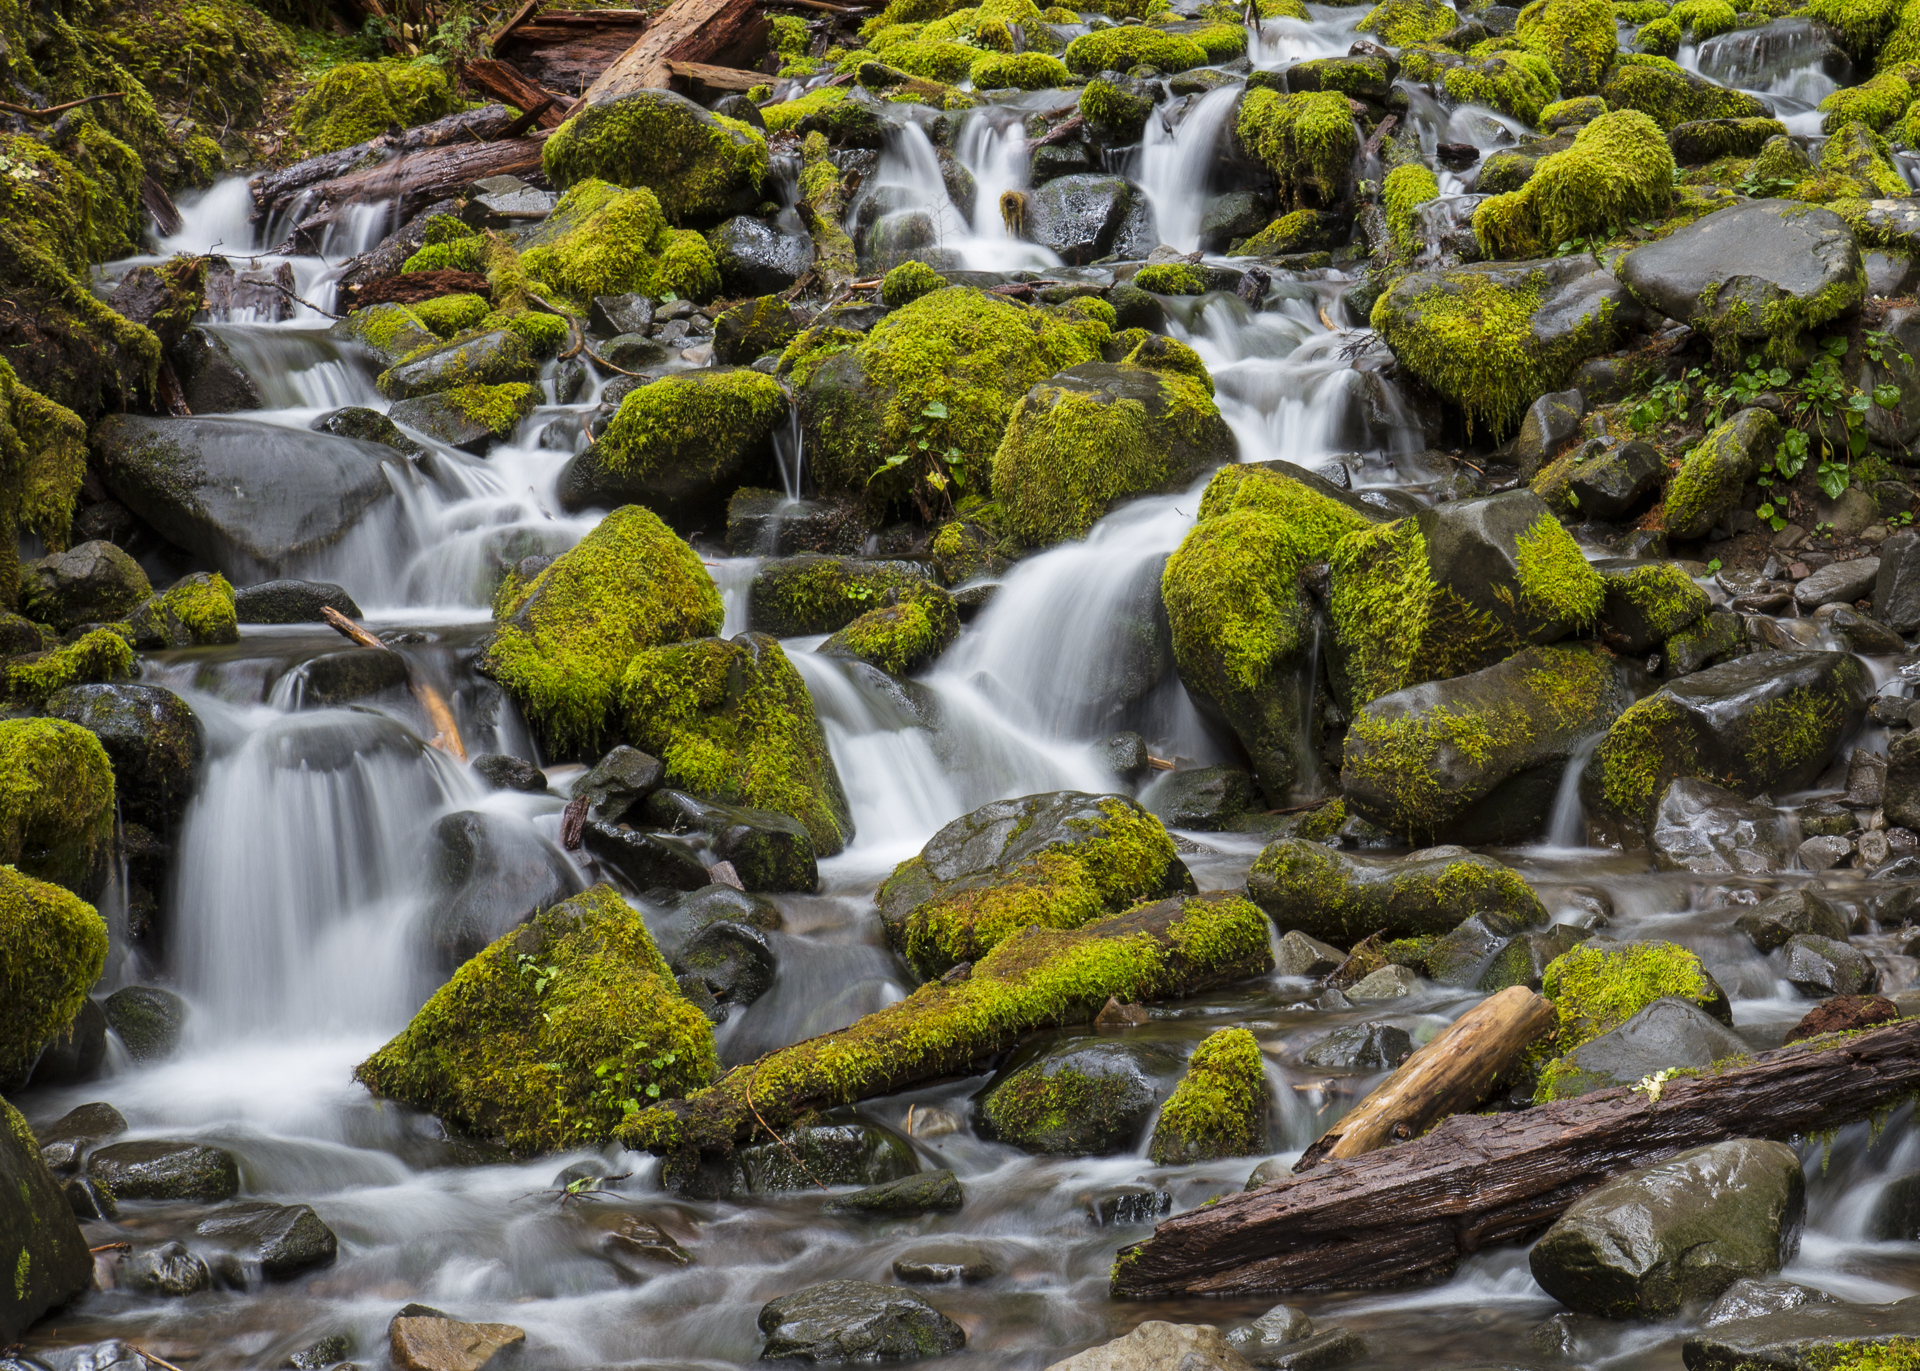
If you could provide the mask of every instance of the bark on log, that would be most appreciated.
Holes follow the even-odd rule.
[[[1920,1018],[1852,1034],[1831,1035],[1667,1080],[1657,1099],[1625,1086],[1505,1115],[1456,1115],[1419,1140],[1340,1161],[1162,1222],[1151,1238],[1122,1250],[1110,1283],[1115,1296],[1235,1295],[1402,1285],[1443,1277],[1474,1250],[1535,1237],[1581,1196],[1618,1175],[1694,1147],[1741,1137],[1784,1139],[1837,1127],[1894,1104],[1920,1088]]]
[[[514,121],[515,115],[503,105],[491,104],[401,132],[399,136],[378,138],[254,177],[248,185],[255,204],[255,222],[290,204],[302,192],[313,191],[391,166],[384,158],[407,163],[410,154],[422,154],[444,148],[443,156],[469,153],[480,142],[494,141]]]
[[[666,64],[671,78],[676,87],[702,87],[712,90],[743,92],[765,83],[768,78],[759,72],[692,62],[673,60]]]
[[[455,194],[475,180],[502,174],[527,176],[540,172],[545,132],[527,138],[422,150],[359,171],[352,171],[298,189],[295,193],[306,195],[311,219],[350,204],[395,200],[395,218],[403,222],[430,203]],[[269,215],[292,199],[268,200],[258,188],[255,194],[258,215]]]
[[[1303,1173],[1324,1159],[1348,1159],[1422,1134],[1437,1120],[1472,1108],[1487,1099],[1500,1075],[1513,1065],[1532,1043],[1552,1029],[1556,1021],[1552,1004],[1525,986],[1512,986],[1480,1003],[1406,1060],[1394,1074],[1308,1148],[1292,1170]]]
[[[541,128],[553,129],[559,127],[568,101],[561,95],[544,89],[509,61],[498,59],[474,59],[463,64],[462,75],[468,84],[487,96],[527,113],[545,105],[545,109],[534,118]],[[516,131],[510,126],[501,136],[516,136]]]
[[[967,1071],[1037,1029],[1091,1021],[1112,995],[1131,1002],[1179,997],[1262,974],[1272,967],[1266,923],[1252,904],[1230,894],[1158,901],[1072,930],[1029,928],[1007,940],[961,975],[962,968],[846,1028],[777,1050],[746,1066],[735,1068],[709,1089],[630,1117],[619,1133],[625,1145],[688,1157],[697,1152],[722,1156],[759,1129],[780,1130],[803,1113],[891,1093],[915,1084]]]
[[[575,110],[587,104],[600,103],[640,89],[665,89],[669,83],[668,61],[709,62],[725,50],[741,42],[754,28],[766,26],[754,0],[676,0],[652,22],[644,34],[588,88]]]

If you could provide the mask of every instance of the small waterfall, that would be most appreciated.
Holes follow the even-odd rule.
[[[775,431],[774,438],[775,459],[780,472],[784,494],[789,502],[797,501],[801,498],[804,456],[804,436],[798,406],[794,405],[789,408],[787,423]]]
[[[1022,192],[1029,188],[1025,127],[1019,111],[989,109],[972,113],[962,125],[955,147],[955,157],[973,176],[977,190],[971,224],[973,235],[983,253],[987,244],[999,243],[999,251],[1025,253],[1031,245],[1021,245],[1008,230],[1000,209],[1001,197],[1009,191]]]
[[[363,359],[310,323],[305,327],[241,324],[210,324],[203,327],[224,343],[234,360],[258,386],[266,411],[299,410],[317,413],[348,406],[361,406],[384,410],[386,406]]]
[[[1579,784],[1581,775],[1605,734],[1597,733],[1577,744],[1569,757],[1548,819],[1546,839],[1548,845],[1557,848],[1581,848],[1586,847],[1585,816],[1579,793]]]
[[[1209,92],[1187,109],[1175,129],[1165,125],[1165,106],[1149,118],[1133,175],[1154,207],[1160,241],[1184,253],[1200,248],[1200,228],[1208,202],[1206,185],[1215,162],[1215,147],[1242,91],[1237,85]]]

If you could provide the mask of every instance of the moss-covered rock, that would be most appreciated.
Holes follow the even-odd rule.
[[[669,293],[701,302],[712,297],[720,288],[719,268],[708,242],[695,232],[673,229],[654,190],[644,187],[623,190],[617,183],[592,178],[579,180],[569,188],[551,215],[525,240],[521,263],[526,271],[562,295],[583,305],[596,296],[635,293],[656,296]]]
[[[485,668],[513,695],[546,745],[564,754],[598,749],[607,734],[608,717],[629,663],[640,650],[717,632],[724,616],[720,596],[699,557],[651,511],[630,505],[614,511],[576,546],[558,557],[529,582],[514,587],[494,604],[499,627],[485,655]]]
[[[1446,93],[1456,102],[1483,104],[1531,124],[1538,121],[1542,110],[1559,100],[1562,93],[1550,62],[1533,52],[1502,50],[1471,64],[1447,66],[1441,78]]]
[[[1780,438],[1780,423],[1770,412],[1757,408],[1744,409],[1706,434],[1684,457],[1680,468],[1668,482],[1665,500],[1665,524],[1671,537],[1693,539],[1704,537],[1722,518],[1738,508],[1749,482],[1773,457]]]
[[[516,331],[503,328],[462,337],[412,354],[377,377],[377,387],[389,400],[402,400],[469,387],[487,387],[532,381],[539,371],[539,359]]]
[[[1082,1038],[1072,1038],[1016,1055],[981,1098],[977,1114],[983,1132],[997,1140],[1042,1155],[1082,1156],[1110,1154],[1133,1147],[1178,1065],[1178,1058],[1157,1044]]]
[[[933,837],[920,854],[897,867],[875,896],[890,940],[917,972],[930,979],[958,964],[975,960],[1029,926],[1069,930],[1144,900],[1193,890],[1192,880],[1161,823],[1128,798],[1067,791],[991,803],[953,821]]]
[[[497,385],[465,385],[397,402],[390,412],[390,420],[447,445],[482,455],[497,441],[511,437],[536,407],[535,388],[528,382],[511,382]]]
[[[885,125],[870,102],[844,86],[822,86],[794,99],[766,107],[760,111],[768,133],[774,135],[791,132],[802,135],[820,131],[835,147],[879,147]]]
[[[151,594],[151,586],[143,569],[126,551],[107,541],[88,541],[62,553],[56,553],[23,567],[19,576],[21,609],[31,618],[63,631],[88,623],[109,623],[122,619]]]
[[[0,868],[0,983],[7,987],[6,1007],[0,1014],[0,1081],[12,1085],[23,1079],[47,1043],[73,1021],[102,970],[107,949],[107,927],[94,909],[67,889],[23,874],[10,864]]]
[[[1156,1165],[1182,1165],[1241,1156],[1262,1155],[1268,1151],[1267,1116],[1270,1100],[1262,1056],[1254,1036],[1245,1028],[1219,1029],[1205,1038],[1189,1060],[1187,1071],[1157,1119],[1149,1147],[1149,1159]]]
[[[568,510],[642,503],[677,524],[699,523],[717,515],[737,488],[764,483],[773,476],[773,434],[790,413],[787,398],[775,378],[747,369],[711,368],[668,375],[630,391],[593,444],[566,464],[557,483],[561,505]]]
[[[1582,648],[1529,648],[1496,665],[1456,678],[1423,684],[1376,698],[1356,714],[1345,739],[1341,780],[1346,803],[1368,819],[1410,840],[1480,843],[1521,841],[1539,832],[1548,817],[1568,759],[1578,744],[1614,720],[1631,702],[1608,659]]]
[[[1531,51],[1548,60],[1564,97],[1588,96],[1598,91],[1618,50],[1616,22],[1610,0],[1535,0],[1520,12],[1514,35]]]
[[[441,339],[409,306],[397,303],[383,303],[353,311],[333,326],[330,332],[334,337],[360,343],[389,367],[419,349],[434,347]]]
[[[748,588],[747,624],[756,631],[786,637],[838,632],[891,597],[909,595],[930,582],[917,562],[881,561],[813,554],[764,561]]]
[[[1517,258],[1552,252],[1560,243],[1605,236],[1625,224],[1664,218],[1672,197],[1675,162],[1666,136],[1648,116],[1634,109],[1607,113],[1578,130],[1571,147],[1541,159],[1522,189],[1485,200],[1473,212],[1474,237],[1490,256]],[[1558,0],[1536,0],[1539,5]]]
[[[17,867],[23,873],[90,897],[104,876],[115,816],[115,786],[111,764],[97,737],[86,729],[58,719],[0,720],[0,862]]]
[[[355,1077],[376,1093],[431,1112],[462,1133],[500,1142],[521,1155],[605,1142],[629,1115],[658,1099],[680,1097],[709,1083],[718,1070],[710,1026],[702,1013],[684,998],[639,915],[604,885],[538,914],[464,965],[426,1004],[402,1033],[357,1068]]]
[[[1602,1034],[1612,1032],[1656,1000],[1671,996],[1691,1003],[1724,1024],[1732,1025],[1729,999],[1696,954],[1675,943],[1659,941],[1618,942],[1594,938],[1555,959],[1543,974],[1542,993],[1554,1005],[1554,1032],[1532,1055],[1553,1058],[1540,1074],[1544,1099],[1556,1098],[1554,1081],[1569,1069],[1561,1059]]]
[[[137,647],[144,649],[173,648],[238,643],[239,635],[234,590],[221,574],[200,572],[184,577],[162,592],[150,596],[125,616]]]
[[[72,643],[10,659],[0,669],[0,697],[17,706],[36,706],[57,690],[76,684],[115,682],[132,678],[137,664],[129,640],[131,631],[122,626],[95,629]]]
[[[565,189],[590,178],[626,187],[651,189],[669,224],[715,223],[733,213],[752,211],[758,202],[768,156],[764,138],[747,124],[712,114],[685,97],[658,90],[640,90],[588,106],[553,133],[543,152],[543,167],[554,184]]]
[[[1659,65],[1660,58],[1621,63],[1615,64],[1599,92],[1612,110],[1635,109],[1649,116],[1665,131],[1685,123],[1708,119],[1769,117],[1769,109],[1757,96],[1721,86],[1667,62]]]
[[[1409,162],[1390,170],[1382,184],[1382,202],[1394,247],[1402,256],[1412,257],[1424,244],[1417,216],[1418,207],[1439,197],[1439,186],[1433,171],[1421,163]]]
[[[177,827],[196,788],[205,751],[204,728],[189,706],[176,693],[153,684],[83,685],[63,689],[48,698],[43,708],[48,715],[83,727],[99,739],[112,765],[117,802],[124,818],[165,836]]]
[[[859,659],[892,675],[904,675],[928,665],[959,636],[960,620],[952,596],[938,586],[922,585],[886,592],[887,603],[867,611],[839,630],[817,649],[821,654]]]
[[[1459,17],[1440,0],[1380,0],[1356,25],[1357,31],[1374,35],[1382,42],[1398,48],[1438,38],[1457,25]]]
[[[150,97],[183,107],[192,118],[213,126],[248,125],[259,119],[276,83],[293,72],[299,59],[280,27],[254,6],[239,0],[165,0],[160,3],[116,5],[94,16],[88,37],[137,79]],[[219,146],[202,134],[188,140],[211,145],[217,158]]]
[[[1104,71],[1128,72],[1139,66],[1151,66],[1169,74],[1205,65],[1211,60],[1205,48],[1190,38],[1143,26],[1116,26],[1081,35],[1068,44],[1064,56],[1065,66],[1075,74],[1088,78]]]
[[[1607,640],[1630,652],[1646,652],[1699,621],[1713,607],[1709,596],[1677,562],[1613,560],[1595,565],[1606,581],[1606,597],[1600,618]]]
[[[1697,777],[1750,798],[1763,792],[1805,789],[1824,771],[1841,741],[1859,724],[1867,695],[1866,673],[1858,658],[1842,652],[1768,652],[1751,655],[1682,677],[1632,706],[1613,723],[1582,776],[1582,795],[1590,806],[1638,825],[1647,825],[1662,794],[1676,778]]]
[[[22,1114],[0,1099],[0,1260],[11,1279],[4,1298],[0,1298],[0,1337],[16,1344],[37,1319],[92,1290],[94,1283],[93,1260],[72,1208],[42,1157],[38,1142]],[[19,878],[8,872],[0,872],[0,889]],[[0,1079],[6,1078],[5,1049],[0,1046]],[[0,939],[5,939],[5,914],[0,912]]]
[[[835,856],[854,833],[850,811],[805,683],[774,638],[750,632],[727,641],[711,637],[642,650],[634,655],[619,686],[620,705],[630,742],[663,760],[667,784],[698,797],[786,815],[804,824],[819,856]]]
[[[1516,928],[1546,925],[1548,912],[1518,872],[1458,847],[1432,848],[1397,859],[1362,859],[1302,838],[1284,838],[1263,848],[1248,874],[1248,895],[1272,917],[1277,927],[1349,947],[1378,932],[1391,939],[1441,935],[1452,931],[1471,915],[1498,914]]]
[[[392,61],[340,64],[323,73],[293,107],[290,122],[307,153],[315,155],[339,150],[370,140],[393,126],[407,128],[457,112],[464,106],[453,90],[445,68],[435,64]]]
[[[891,309],[900,309],[927,294],[946,288],[947,281],[932,268],[919,261],[907,261],[891,269],[882,281],[881,301]]]
[[[780,354],[799,332],[800,324],[790,305],[778,296],[766,295],[735,306],[718,314],[714,321],[714,359],[724,365],[747,365],[768,354]]]
[[[1283,95],[1265,88],[1248,90],[1237,106],[1234,125],[1237,142],[1243,154],[1272,173],[1280,190],[1283,207],[1294,209],[1323,209],[1343,203],[1350,197],[1353,157],[1360,143],[1347,97],[1334,91]]]
[[[1174,296],[1197,296],[1205,293],[1208,279],[1206,273],[1198,267],[1182,262],[1167,262],[1144,267],[1133,277],[1132,285],[1151,294]]]
[[[1119,145],[1137,141],[1154,104],[1148,94],[1128,87],[1139,83],[1118,84],[1113,81],[1095,78],[1082,89],[1078,102],[1078,109],[1086,127],[1103,142]]]
[[[970,78],[975,88],[981,90],[1009,88],[1021,90],[1040,90],[1060,88],[1073,84],[1072,74],[1061,59],[1046,53],[1026,52],[1018,54],[988,54],[977,59],[970,69]]]

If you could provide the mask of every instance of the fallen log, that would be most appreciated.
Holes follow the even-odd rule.
[[[541,128],[556,129],[563,120],[565,98],[543,88],[512,63],[502,59],[475,58],[462,65],[461,73],[467,84],[489,97],[523,111],[522,119],[513,122],[518,126],[530,113]],[[525,130],[511,125],[500,137],[516,137]]]
[[[574,109],[610,100],[639,89],[665,89],[670,79],[669,61],[708,63],[730,49],[748,45],[764,35],[770,24],[758,11],[756,0],[676,0],[648,26],[644,34],[593,82]]]
[[[629,1117],[618,1132],[626,1146],[668,1154],[682,1172],[698,1164],[698,1155],[721,1158],[760,1129],[773,1133],[807,1112],[888,1094],[922,1082],[965,1073],[1035,1029],[1090,1022],[1112,996],[1130,1003],[1183,996],[1262,974],[1271,968],[1267,923],[1255,905],[1223,893],[1158,901],[1072,929],[1030,927],[1003,942],[985,957],[836,1032],[801,1041],[731,1071],[706,1090]]]
[[[442,269],[401,274],[378,279],[350,288],[346,293],[346,304],[350,311],[381,303],[413,304],[453,293],[477,294],[491,303],[491,285],[486,276],[480,273]]]
[[[1195,1209],[1160,1224],[1151,1238],[1121,1250],[1110,1279],[1116,1297],[1153,1298],[1395,1286],[1442,1278],[1472,1251],[1535,1237],[1581,1196],[1614,1177],[1694,1147],[1741,1137],[1786,1139],[1832,1129],[1898,1103],[1920,1088],[1920,1018],[1858,1032],[1828,1036],[1637,1087],[1616,1088],[1515,1113],[1453,1116],[1421,1139],[1347,1160],[1326,1162],[1305,1174]]]
[[[254,177],[249,183],[256,222],[291,204],[294,198],[392,163],[388,159],[405,163],[410,155],[442,148],[455,153],[472,150],[476,141],[495,141],[515,119],[514,113],[500,104],[490,104],[407,130],[394,137],[381,137]]]
[[[1439,1119],[1471,1109],[1486,1099],[1503,1072],[1511,1068],[1530,1045],[1553,1028],[1557,1020],[1551,1003],[1525,986],[1512,986],[1482,1001],[1410,1057],[1393,1074],[1308,1148],[1292,1169],[1296,1174],[1310,1169],[1324,1159],[1347,1159],[1420,1135]]]
[[[446,752],[464,763],[466,754],[456,721],[444,697],[432,684],[422,679],[408,661],[407,674],[409,689],[426,713],[436,732],[428,744]],[[363,627],[332,607],[322,607],[321,614],[325,621],[338,632],[360,646],[384,652],[393,651],[389,646]]]
[[[300,188],[296,193],[305,195],[309,219],[350,204],[394,201],[395,221],[404,222],[427,205],[455,194],[472,182],[500,174],[526,176],[539,172],[546,134],[544,130],[530,137],[422,150],[360,170],[352,171]],[[281,201],[263,200],[256,191],[257,213],[268,216],[293,197]]]
[[[672,60],[666,64],[670,78],[676,85],[720,91],[745,91],[766,83],[768,78],[760,72],[700,63]]]

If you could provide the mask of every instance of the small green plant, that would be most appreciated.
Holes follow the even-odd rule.
[[[540,965],[534,957],[528,954],[523,953],[516,956],[516,966],[521,975],[532,978],[535,996],[543,995],[554,978],[555,974],[552,968]]]
[[[1753,199],[1776,198],[1784,195],[1798,184],[1793,177],[1762,177],[1752,170],[1736,186],[1741,194]]]
[[[657,1081],[643,1078],[648,1074],[659,1073],[676,1062],[678,1056],[671,1050],[648,1058],[644,1055],[649,1049],[648,1044],[635,1042],[624,1057],[603,1062],[594,1069],[602,1083],[595,1095],[595,1103],[629,1114],[638,1113],[643,1107],[641,1096],[650,1101],[660,1098],[661,1088]],[[630,1068],[628,1064],[638,1058],[638,1064]]]
[[[1716,573],[1723,567],[1722,559],[1716,557],[1709,560],[1707,567],[1709,573]]]
[[[1892,527],[1901,527],[1910,526],[1913,521],[1913,512],[1909,511],[1900,511],[1886,517],[1886,523]]]
[[[928,432],[932,426],[927,420],[946,420],[950,413],[943,401],[928,402],[921,412],[923,422],[911,426],[908,437],[911,445],[908,450],[890,455],[868,478],[869,483],[882,473],[912,463],[918,463],[910,493],[923,519],[931,523],[952,516],[955,492],[965,489],[964,455],[958,447],[950,444],[942,448]]]
[[[1681,377],[1655,383],[1629,413],[1628,423],[1637,432],[1647,432],[1668,421],[1685,422],[1689,416],[1693,387],[1702,375],[1700,368],[1694,368]]]

